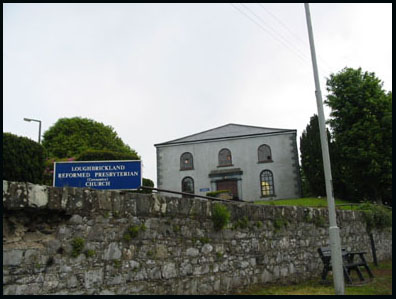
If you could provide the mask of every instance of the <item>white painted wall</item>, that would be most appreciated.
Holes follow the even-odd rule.
[[[167,145],[157,145],[157,184],[158,188],[166,189],[176,191],[181,191],[181,182],[184,177],[189,176],[194,179],[194,190],[196,194],[203,195],[207,194],[198,190],[202,188],[211,188],[211,191],[215,191],[211,186],[211,178],[209,178],[209,173],[214,170],[222,170],[235,168],[239,168],[243,171],[241,184],[242,190],[242,200],[253,201],[270,198],[261,198],[260,183],[260,174],[262,170],[268,169],[272,171],[274,176],[275,196],[271,199],[295,198],[300,197],[300,190],[298,168],[298,159],[295,153],[297,151],[296,144],[296,133],[292,131],[288,133],[258,136],[251,137],[208,141],[204,142],[196,141],[191,143]],[[265,163],[258,163],[258,147],[263,144],[267,144],[271,147],[273,162]],[[227,148],[231,151],[233,166],[225,167],[218,167],[218,153],[222,148]],[[180,171],[180,156],[185,152],[189,152],[193,155],[194,163],[194,170]]]

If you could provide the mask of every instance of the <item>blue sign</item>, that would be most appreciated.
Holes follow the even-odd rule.
[[[202,188],[198,190],[201,192],[206,192],[210,191],[210,188]]]
[[[141,161],[131,160],[124,160],[120,161],[109,161],[81,162],[77,161],[69,162],[54,162],[54,177],[53,181],[55,187],[75,187],[99,189],[113,189],[117,190],[122,189],[138,189],[141,185],[142,181],[141,170]]]

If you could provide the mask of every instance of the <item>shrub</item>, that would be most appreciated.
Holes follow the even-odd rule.
[[[208,237],[202,237],[198,240],[203,244],[206,244],[210,242],[210,238]]]
[[[85,252],[86,257],[92,257],[96,255],[96,251],[91,249],[87,250]]]
[[[249,222],[247,216],[245,216],[240,219],[239,218],[235,224],[234,222],[233,229],[241,228],[242,229],[248,228]]]
[[[84,239],[80,237],[77,237],[72,240],[72,247],[73,249],[71,255],[73,257],[77,257],[81,254],[83,250],[85,245],[85,241]]]
[[[142,186],[153,187],[154,187],[154,182],[151,180],[146,178],[142,178]],[[140,189],[136,192],[140,193],[151,194],[152,192],[152,190],[144,189]]]
[[[113,265],[115,268],[119,268],[123,265],[122,264],[121,260],[116,260],[118,259],[114,260],[113,261]]]
[[[11,181],[28,182],[36,184],[43,184],[44,163],[45,157],[44,152],[44,148],[38,143],[25,137],[20,137],[10,133],[3,133],[3,179]]]
[[[138,226],[132,226],[128,228],[128,232],[131,238],[133,238],[137,237],[138,233],[139,233],[140,227]]]
[[[224,257],[224,253],[222,252],[216,252],[216,261],[222,261]]]
[[[45,185],[51,186],[53,185],[53,181],[54,165],[55,162],[60,162],[73,161],[76,159],[73,157],[69,158],[47,158],[45,161],[45,168],[43,177],[43,181]]]
[[[216,196],[222,193],[228,193],[231,191],[227,190],[220,190],[216,191],[208,192],[207,191],[206,196],[214,197],[218,197]]]
[[[392,227],[392,212],[384,206],[374,204],[367,202],[359,206],[357,210],[363,211],[363,216],[366,223],[366,228],[369,233],[374,229],[377,229],[381,230],[388,227]]]
[[[125,241],[129,241],[133,238],[136,238],[138,235],[140,231],[146,231],[147,228],[146,227],[144,223],[140,224],[142,225],[133,225],[129,226],[126,232],[124,233],[123,238]]]
[[[217,203],[215,203],[213,207],[212,216],[212,222],[213,220],[215,230],[218,231],[222,229],[229,223],[230,219],[230,213],[227,207],[224,205]]]
[[[275,219],[273,223],[275,229],[275,233],[276,232],[282,229],[287,227],[288,226],[288,222],[286,218],[282,217]]]
[[[305,214],[304,218],[305,222],[314,224],[317,227],[325,227],[326,225],[326,220],[324,216],[318,215],[315,217],[310,213],[309,212]]]

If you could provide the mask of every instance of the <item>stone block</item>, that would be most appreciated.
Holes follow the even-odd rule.
[[[155,254],[157,259],[164,259],[168,257],[168,250],[166,246],[162,244],[157,244],[156,247],[156,254]]]
[[[160,280],[162,278],[161,269],[160,267],[155,267],[147,270],[148,278],[154,280]]]
[[[180,200],[175,198],[171,198],[167,197],[166,200],[166,212],[167,216],[176,216],[179,212],[179,204]]]
[[[123,212],[122,216],[123,215],[126,217],[131,216],[135,216],[137,215],[136,208],[136,198],[133,193],[125,193],[124,195]]]
[[[4,286],[3,291],[3,295],[32,295],[34,294],[30,291],[34,290],[38,291],[39,290],[37,285],[34,286],[34,287],[31,285],[11,285],[7,286]],[[36,295],[38,293],[37,291]]]
[[[36,249],[27,249],[24,254],[23,262],[26,264],[32,264],[39,263],[40,257],[40,250]]]
[[[95,287],[101,286],[103,283],[103,269],[101,268],[99,269],[89,270],[84,272],[84,285],[86,289],[89,289]]]
[[[269,272],[265,269],[262,274],[261,277],[261,282],[263,283],[270,282],[272,280],[272,276],[270,272]]]
[[[190,200],[181,200],[183,201],[179,201],[178,210],[179,215],[182,217],[186,217],[188,216],[192,206],[192,201]]]
[[[47,187],[48,197],[48,203],[47,205],[48,209],[60,211],[62,210],[62,195],[63,191],[62,188],[54,187],[49,187],[48,189]]]
[[[104,250],[103,259],[106,260],[113,260],[117,259],[117,260],[121,258],[122,254],[121,250],[119,248],[117,243],[116,242],[112,242],[112,244],[111,242],[105,251]]]
[[[83,218],[79,215],[76,214],[74,215],[70,218],[68,222],[70,223],[68,224],[82,224],[83,222]]]
[[[84,203],[83,198],[84,198],[83,194],[83,190],[80,188],[64,187],[63,190],[65,193],[63,197],[62,198],[62,206],[64,205],[66,211],[69,215],[77,213],[81,214],[81,211]]]
[[[43,186],[29,183],[27,183],[28,195],[28,206],[34,208],[46,208],[48,203],[48,195],[47,186]]]
[[[195,257],[199,255],[199,250],[195,248],[188,248],[186,252],[186,255],[190,257]]]
[[[206,255],[210,253],[211,251],[212,253],[213,247],[211,244],[204,244],[201,250],[202,253]]]
[[[174,263],[167,263],[162,266],[162,276],[164,279],[168,279],[176,277],[177,275],[176,267]]]
[[[6,193],[3,189],[3,207],[11,210],[12,209],[20,209],[28,206],[28,196],[27,187],[25,183],[15,182],[8,182],[6,185]],[[3,180],[3,188],[5,184]]]
[[[209,265],[207,264],[203,264],[205,265],[198,265],[194,267],[193,271],[193,275],[202,275],[208,273],[209,273],[210,269]]]
[[[184,276],[189,275],[191,275],[193,273],[193,269],[192,264],[187,261],[183,261],[185,262],[181,263],[180,268],[180,275]]]
[[[23,250],[13,249],[11,250],[3,250],[3,266],[15,266],[20,265],[20,264],[22,261],[24,251]]]
[[[139,215],[148,215],[152,211],[152,207],[154,204],[154,199],[151,195],[145,194],[134,194],[134,196],[136,199],[136,214]]]

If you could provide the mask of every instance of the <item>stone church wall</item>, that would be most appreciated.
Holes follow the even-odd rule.
[[[229,202],[225,203],[231,213],[231,221],[226,228],[218,232],[214,230],[211,215],[214,202],[198,199],[185,199],[116,191],[101,191],[73,188],[58,188],[21,183],[3,181],[3,294],[229,294],[256,284],[271,282],[295,282],[311,278],[320,279],[322,264],[316,251],[318,247],[328,245],[327,218],[327,209],[263,206],[246,203]],[[366,250],[371,261],[370,243],[361,213],[349,211],[337,211],[338,222],[341,232],[342,245],[351,250]],[[374,233],[378,260],[392,258],[392,231]]]

